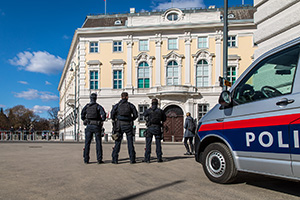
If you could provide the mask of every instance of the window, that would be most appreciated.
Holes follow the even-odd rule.
[[[206,37],[198,37],[198,47],[199,49],[204,48],[208,48],[208,38]]]
[[[178,65],[176,61],[171,61],[168,63],[167,70],[167,85],[178,85],[179,83],[179,72],[178,74],[179,69]]]
[[[228,47],[236,47],[237,46],[236,43],[236,36],[229,36],[228,39]]]
[[[90,42],[90,53],[98,53],[98,42]]]
[[[210,105],[206,104],[198,104],[198,122],[208,111],[208,106]]]
[[[122,21],[120,20],[116,20],[114,23],[114,25],[122,25]]]
[[[242,104],[259,100],[271,98],[288,94],[292,92],[293,83],[298,61],[300,50],[300,46],[298,45],[291,48],[281,52],[275,54],[265,59],[255,66],[243,79],[235,89],[233,92],[233,98],[234,102],[238,104]]]
[[[139,43],[139,51],[148,51],[149,49],[148,44],[148,40],[140,40]]]
[[[90,89],[98,89],[98,71],[90,71]]]
[[[196,66],[196,87],[205,87],[209,85],[209,75],[208,64],[206,60],[199,60]]]
[[[177,21],[178,19],[178,14],[176,13],[170,13],[167,17],[168,20],[171,21]]]
[[[122,41],[114,41],[113,44],[113,52],[122,52]]]
[[[169,50],[173,50],[178,49],[177,46],[177,39],[168,39],[168,48]]]
[[[236,66],[228,66],[227,69],[227,80],[231,82],[233,84],[234,84],[237,78],[236,71]]]
[[[138,67],[138,88],[149,88],[150,86],[150,81],[149,64],[148,66],[147,62],[141,62]]]
[[[144,133],[146,130],[147,129],[141,128],[139,130],[139,137],[145,137]]]
[[[138,105],[138,109],[139,121],[141,122],[145,122],[145,118],[143,114],[147,109],[148,107],[148,105]]]
[[[122,87],[122,70],[114,70],[113,73],[113,89],[121,89]]]

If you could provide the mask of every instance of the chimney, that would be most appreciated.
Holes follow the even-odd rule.
[[[135,13],[135,8],[130,8],[130,12],[131,14]]]

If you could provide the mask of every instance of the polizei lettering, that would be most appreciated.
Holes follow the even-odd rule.
[[[267,131],[264,131],[260,133],[256,139],[256,135],[252,132],[246,132],[245,136],[246,138],[246,146],[249,147],[252,145],[250,144],[257,140],[261,146],[266,148],[271,147],[274,143],[274,137],[271,133]],[[289,141],[284,141],[283,139],[283,135],[282,131],[277,131],[278,141],[278,147],[281,148],[289,148],[289,143],[286,143]],[[294,144],[294,148],[300,148],[299,145],[299,132],[298,130],[294,130],[293,133]]]

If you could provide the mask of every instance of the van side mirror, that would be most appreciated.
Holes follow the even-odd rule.
[[[220,94],[219,101],[218,99],[219,104],[220,104],[225,107],[229,107],[227,106],[231,105],[232,101],[231,95],[229,91],[224,91]]]

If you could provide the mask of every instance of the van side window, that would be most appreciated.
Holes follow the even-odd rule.
[[[289,94],[292,92],[292,88],[299,57],[300,44],[287,49],[277,53],[263,60],[259,63],[250,71],[233,91],[233,100],[238,104],[242,104],[255,101],[279,96]]]

